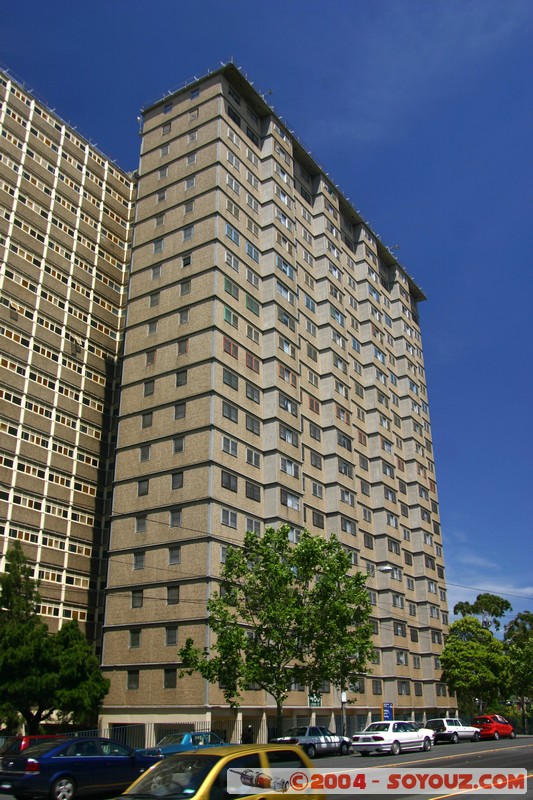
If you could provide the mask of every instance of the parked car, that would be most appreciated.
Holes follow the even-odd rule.
[[[45,740],[29,746],[19,754],[0,755],[0,793],[12,795],[18,800],[25,798],[42,797],[54,800],[72,800],[76,795],[112,793],[123,791],[148,767],[156,763],[158,759],[140,754],[128,747],[107,738],[91,738],[82,737],[65,740]]]
[[[193,750],[197,750],[200,748],[224,745],[225,743],[218,735],[212,732],[199,732],[191,731],[189,732],[169,734],[159,741],[154,747],[141,749],[137,752],[152,756],[165,757],[175,753]]]
[[[472,726],[465,725],[459,718],[436,718],[430,720],[426,723],[426,727],[435,731],[435,742],[445,741],[454,744],[461,740],[479,741],[480,737],[480,733],[478,729]]]
[[[389,752],[395,756],[405,750],[420,750],[429,751],[432,746],[432,737],[430,731],[422,728],[418,729],[413,723],[406,721],[391,721],[376,721],[367,726],[363,731],[352,736],[352,747],[355,752],[359,752],[363,757],[372,752]]]
[[[432,729],[426,728],[425,726],[420,723],[416,722],[411,723],[417,730],[421,730],[425,731],[430,738],[433,745],[435,738],[435,731]]]
[[[290,798],[295,796],[282,781],[268,785],[265,770],[276,768],[289,768],[295,770],[313,769],[313,765],[308,756],[298,746],[287,744],[283,745],[271,744],[263,745],[249,744],[245,745],[229,745],[173,755],[161,760],[137,779],[121,796],[121,800],[145,800],[153,799],[177,800],[192,797],[196,800],[221,800],[230,796],[227,791],[228,779],[238,781],[238,787],[250,786],[250,793],[232,793],[231,797],[237,797],[241,800],[256,800],[266,794],[270,798]],[[313,800],[325,800],[325,794],[312,793],[304,796]]]
[[[319,726],[297,726],[288,729],[284,735],[278,738],[272,739],[271,742],[282,744],[297,744],[301,746],[311,758],[328,753],[338,753],[342,755],[348,754],[350,750],[351,744],[349,737],[330,732],[327,728]]]
[[[56,740],[54,741],[63,740],[70,738],[63,735],[52,734],[36,735],[21,735],[8,736],[0,747],[0,755],[7,754],[13,755],[21,752],[32,745],[43,741]]]
[[[496,714],[490,715],[482,715],[475,717],[472,721],[472,726],[478,729],[481,739],[492,739],[497,740],[501,738],[516,738],[516,734],[512,725],[508,720],[501,716]]]

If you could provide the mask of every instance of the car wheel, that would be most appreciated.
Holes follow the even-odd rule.
[[[316,750],[315,745],[311,744],[306,747],[308,756],[312,759],[315,758],[316,754]]]
[[[398,741],[394,741],[391,746],[391,753],[392,755],[396,755],[400,754],[401,751],[401,747],[399,742]]]
[[[510,734],[510,738],[513,739],[517,738],[516,737],[516,732],[513,730]]]
[[[72,800],[76,793],[76,785],[74,780],[69,777],[63,777],[56,780],[52,785],[50,792],[50,797],[54,800]]]
[[[422,749],[423,751],[427,751],[431,750],[431,742],[429,738],[425,736],[421,750]]]
[[[471,741],[476,742],[478,742],[480,739],[480,733],[478,732],[476,732],[473,736]]]
[[[494,740],[496,741],[500,739],[500,736],[498,732],[496,731],[494,734]]]
[[[450,742],[453,744],[457,744],[459,738],[457,733],[455,732],[451,735]]]
[[[340,746],[339,753],[343,756],[348,754],[349,752],[349,747],[347,743],[346,742],[342,742]]]

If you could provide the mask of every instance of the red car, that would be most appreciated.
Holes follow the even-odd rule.
[[[515,738],[516,734],[512,725],[503,717],[496,714],[490,715],[481,715],[474,718],[471,724],[480,730],[480,739],[492,739],[497,740],[501,738]]]

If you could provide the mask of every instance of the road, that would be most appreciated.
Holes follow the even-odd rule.
[[[335,770],[347,768],[364,772],[367,790],[349,794],[327,794],[328,800],[345,800],[349,797],[353,800],[359,796],[379,800],[439,800],[458,797],[462,800],[496,800],[497,797],[533,800],[533,736],[519,736],[516,740],[485,741],[474,743],[468,742],[452,745],[445,743],[435,745],[429,753],[415,752],[403,753],[395,757],[385,754],[375,754],[363,759],[359,754],[345,757],[328,757],[315,760],[315,767],[322,769],[330,767]],[[372,775],[378,769],[407,770],[414,773],[421,773],[425,770],[461,770],[462,774],[474,770],[508,770],[527,769],[527,793],[507,793],[491,791],[451,791],[441,790],[426,794],[415,794],[408,791],[395,792],[391,790],[378,794],[372,794],[368,790],[371,786]]]
[[[358,797],[372,798],[370,800],[445,800],[449,798],[460,798],[460,800],[495,800],[499,797],[533,800],[533,736],[520,736],[514,740],[486,741],[475,743],[468,742],[455,745],[438,744],[429,752],[403,753],[396,757],[374,754],[364,758],[357,754],[352,754],[344,757],[332,756],[315,759],[314,766],[321,770],[355,770],[362,775],[367,784],[367,790],[349,792],[349,794],[326,793],[327,800],[354,800]],[[408,791],[396,792],[391,790],[380,793],[371,793],[372,776],[376,777],[380,769],[398,771],[407,769],[409,773],[422,774],[426,770],[460,770],[463,774],[475,769],[488,770],[510,770],[527,769],[527,793],[508,793],[489,791],[440,791],[424,794],[413,794]],[[15,800],[11,795],[2,795],[2,800]],[[97,800],[97,798],[88,797],[83,800]]]

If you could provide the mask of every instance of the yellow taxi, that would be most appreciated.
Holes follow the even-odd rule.
[[[244,800],[269,800],[273,798],[302,797],[302,793],[292,793],[286,783],[275,777],[276,769],[304,770],[313,768],[312,762],[299,746],[294,745],[253,744],[249,745],[229,745],[185,752],[169,756],[148,769],[120,796],[126,800],[144,800],[162,798],[169,800],[230,800],[235,797]],[[305,794],[306,799],[325,800],[324,794]]]

